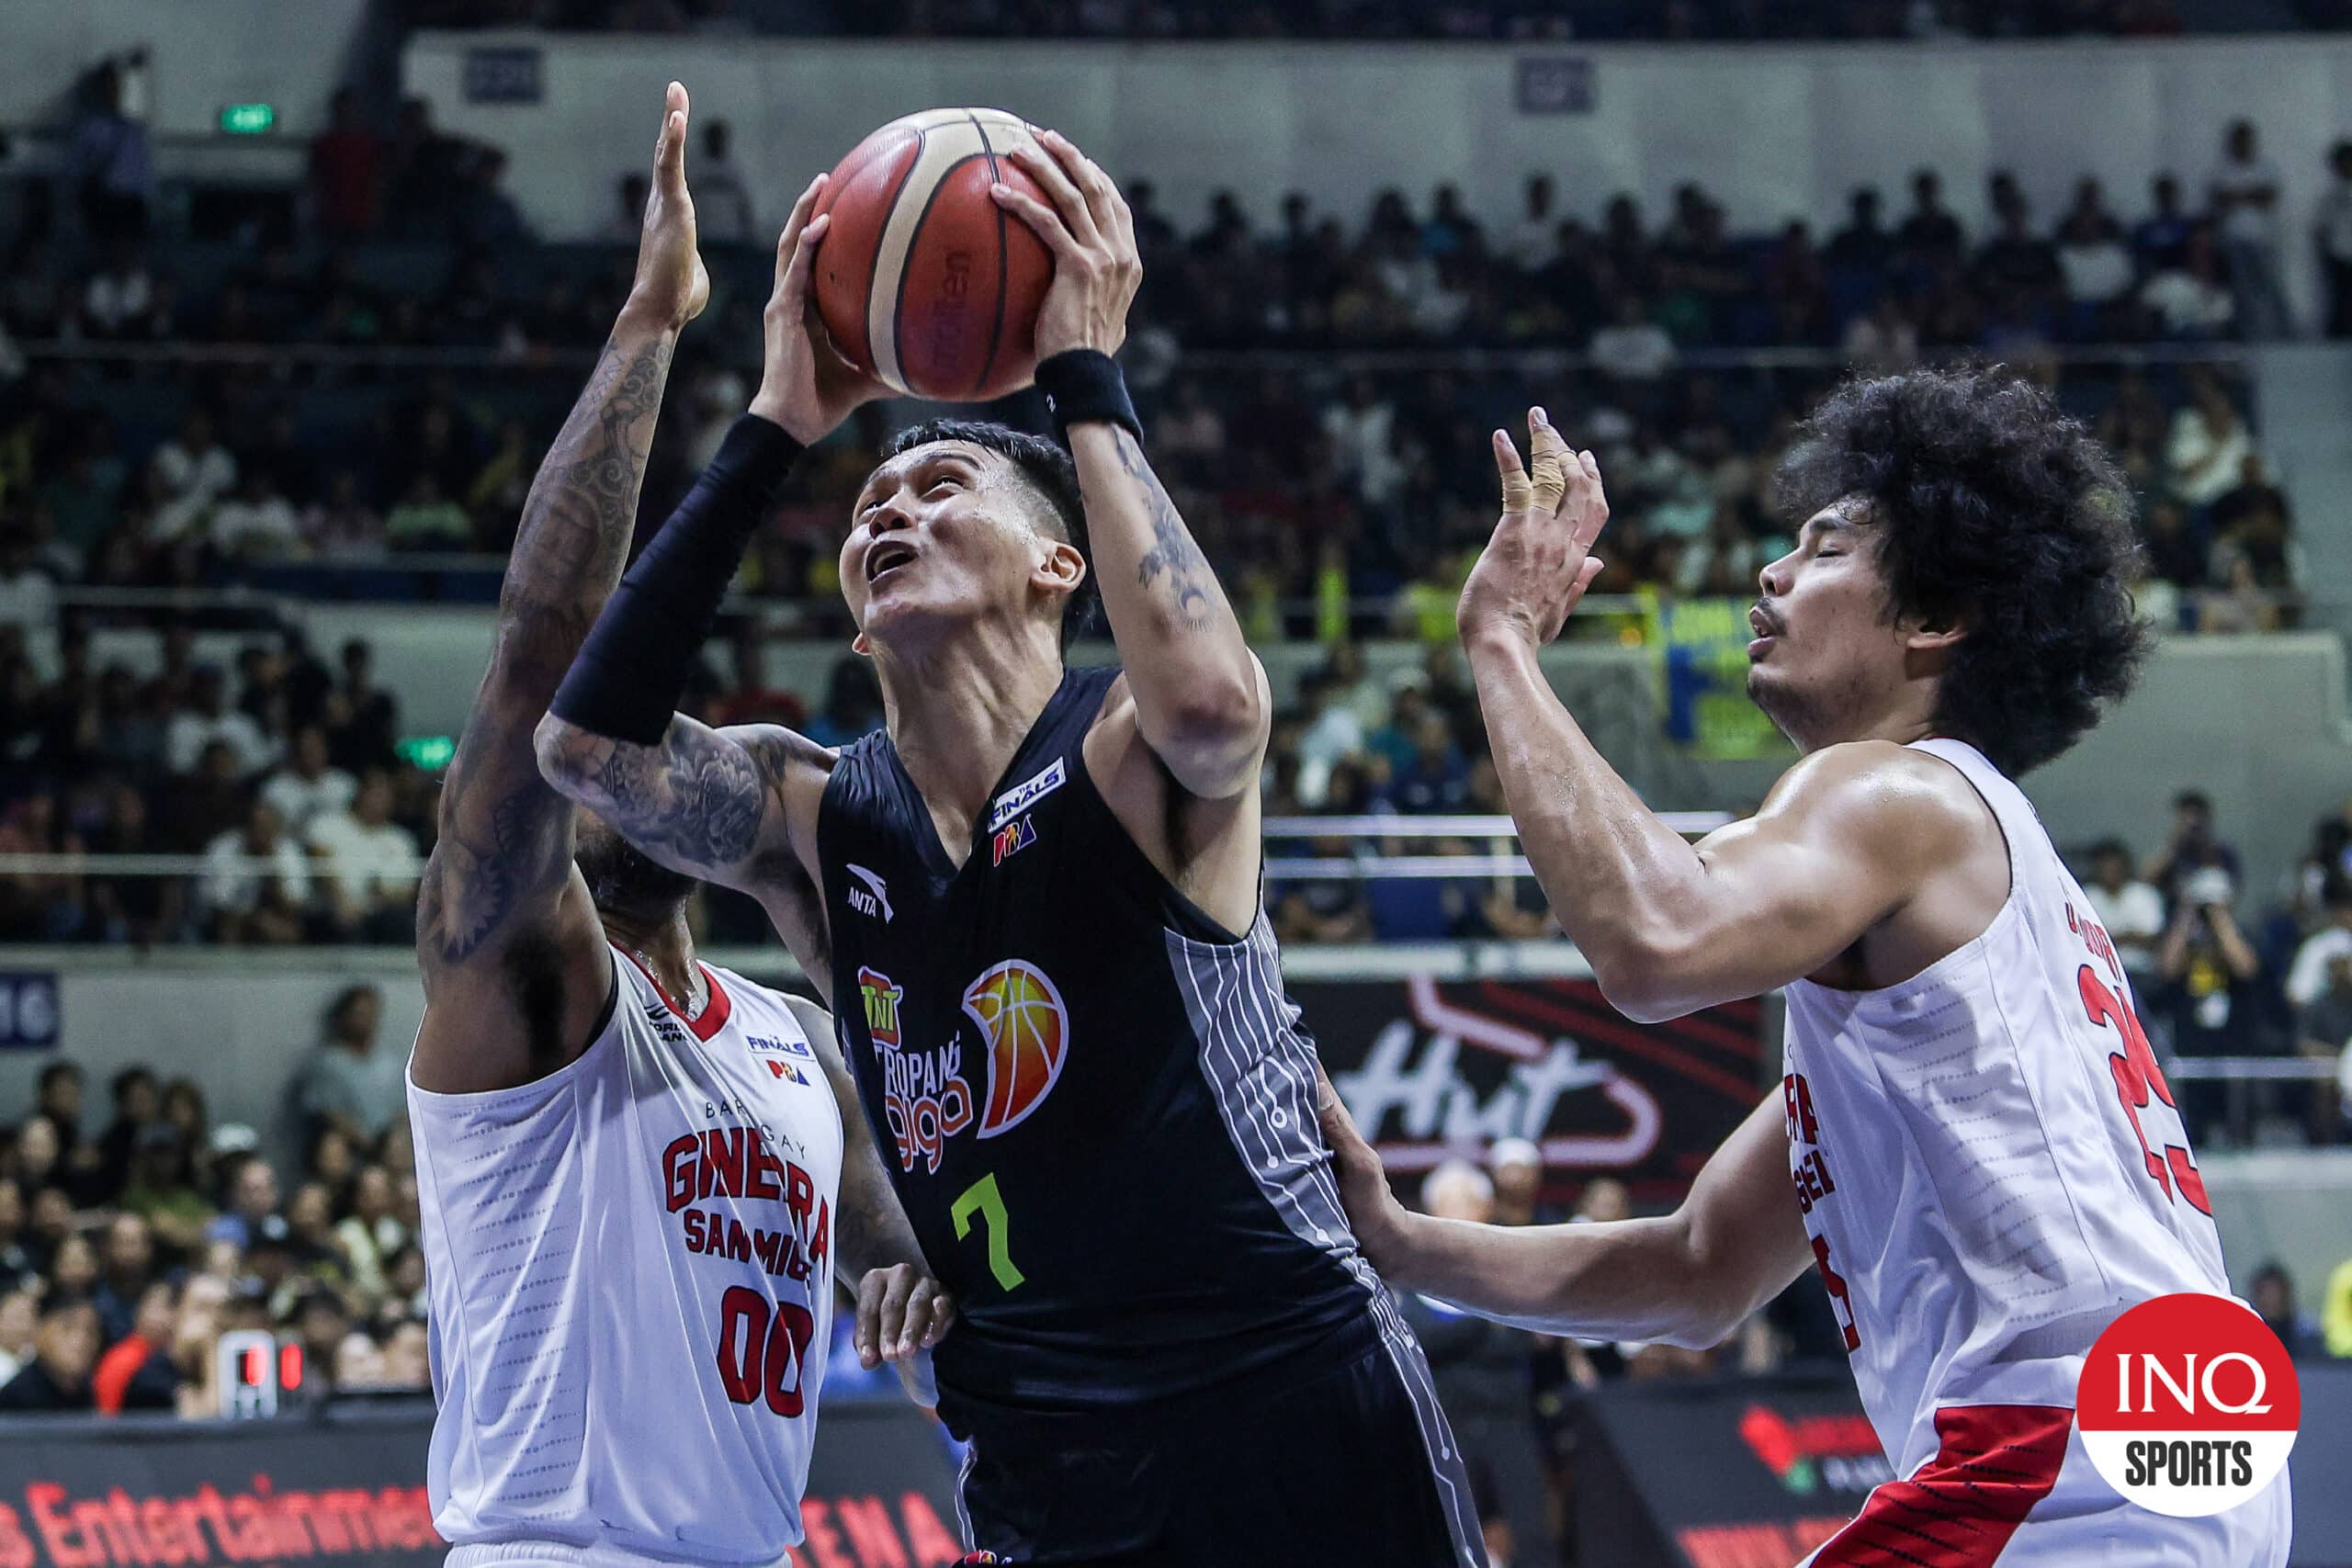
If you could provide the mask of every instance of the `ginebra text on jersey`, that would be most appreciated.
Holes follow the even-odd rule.
[[[755,1125],[686,1133],[664,1147],[662,1173],[668,1212],[679,1215],[689,1251],[757,1264],[767,1273],[803,1281],[827,1258],[830,1244],[830,1204],[819,1192],[814,1179],[797,1163],[771,1153],[765,1133]],[[740,1218],[694,1206],[714,1197],[777,1202],[790,1229],[746,1228]]]

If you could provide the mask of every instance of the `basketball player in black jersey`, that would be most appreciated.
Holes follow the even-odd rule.
[[[808,276],[827,220],[809,217],[822,177],[800,198],[781,243],[762,389],[716,459],[729,502],[683,508],[631,570],[582,649],[538,734],[544,773],[664,864],[754,894],[832,1007],[865,1109],[929,1263],[957,1301],[961,1321],[934,1354],[943,1417],[972,1448],[963,1487],[973,1546],[1019,1563],[1476,1565],[1484,1556],[1467,1484],[1418,1347],[1348,1231],[1317,1122],[1314,1050],[1283,991],[1261,897],[1258,775],[1270,728],[1267,681],[1214,576],[1148,463],[1113,362],[1140,276],[1129,209],[1100,169],[1050,131],[1042,156],[1013,153],[1051,205],[996,186],[996,200],[1052,248],[1057,270],[1037,323],[1038,376],[1068,448],[997,426],[944,423],[906,432],[863,486],[839,557],[844,596],[884,691],[888,730],[833,752],[775,726],[713,730],[671,711],[745,544],[794,457],[879,389],[840,360],[808,311]],[[1062,649],[1096,581],[1125,671],[1066,669]]]

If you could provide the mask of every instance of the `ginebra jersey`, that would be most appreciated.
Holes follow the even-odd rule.
[[[687,1019],[634,959],[617,950],[612,1014],[581,1057],[538,1081],[511,1090],[449,1096],[408,1086],[430,1294],[433,1383],[439,1408],[428,1455],[429,1500],[456,1568],[521,1558],[598,1564],[651,1558],[722,1564],[776,1564],[801,1538],[800,1513],[832,1319],[833,1222],[842,1150],[841,1112],[798,1021],[781,995],[705,965],[711,998],[698,1018]]]
[[[1958,768],[1990,807],[2007,841],[2012,882],[2007,900],[1983,933],[1905,982],[1877,990],[1849,991],[1804,981],[1788,987],[1783,1098],[1797,1196],[1866,1410],[1899,1477],[1939,1454],[1938,1413],[1958,1405],[2072,1410],[2082,1361],[2099,1332],[2124,1309],[2170,1292],[2228,1292],[2221,1245],[2179,1113],[2134,1010],[2126,968],[2023,794],[1977,750],[1939,738],[1916,746]],[[2068,1462],[2064,1483],[2080,1486],[2120,1506],[2086,1465]]]

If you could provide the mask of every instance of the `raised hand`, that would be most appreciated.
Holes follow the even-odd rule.
[[[1076,347],[1114,355],[1125,340],[1127,315],[1142,279],[1142,267],[1130,209],[1107,175],[1056,130],[1038,130],[1035,138],[1044,153],[1025,145],[1014,147],[1010,158],[1049,195],[1051,207],[1003,182],[992,186],[992,197],[1035,231],[1055,258],[1055,275],[1039,311],[1034,346],[1040,361]]]
[[[695,217],[684,174],[684,151],[689,114],[688,95],[682,85],[673,81],[667,87],[665,116],[657,142],[654,167],[643,220],[636,273],[628,303],[629,308],[674,330],[701,312],[709,296],[709,278],[697,250]]]
[[[814,445],[863,403],[890,395],[890,388],[851,365],[833,344],[814,306],[811,285],[816,254],[830,227],[831,213],[810,216],[831,176],[820,174],[795,203],[777,245],[775,288],[763,312],[763,366],[762,385],[751,404],[751,412],[770,420],[804,445]]]
[[[1493,535],[1465,582],[1458,608],[1458,632],[1465,645],[1498,636],[1539,647],[1555,638],[1602,566],[1589,552],[1609,514],[1596,460],[1590,452],[1573,452],[1539,406],[1529,414],[1532,469],[1523,467],[1509,434],[1498,429],[1492,437],[1502,490],[1502,513]]]

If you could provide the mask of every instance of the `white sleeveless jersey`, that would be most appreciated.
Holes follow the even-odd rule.
[[[687,1021],[636,962],[616,949],[615,1012],[582,1057],[539,1081],[508,1091],[447,1096],[408,1086],[430,1294],[432,1369],[438,1412],[429,1453],[429,1500],[456,1568],[498,1562],[615,1563],[650,1557],[723,1564],[775,1564],[801,1540],[800,1512],[832,1321],[833,1223],[842,1148],[842,1115],[802,1029],[783,997],[726,971],[703,970],[712,994],[701,1017]]]
[[[2070,1421],[2082,1361],[2098,1335],[2122,1310],[2162,1293],[2228,1291],[2220,1242],[2183,1125],[2134,1012],[2126,969],[2023,794],[1973,746],[1939,738],[1916,746],[1958,768],[1991,808],[2007,840],[2012,877],[2008,898],[1980,936],[1898,986],[1856,992],[1801,981],[1788,987],[1783,1096],[1797,1196],[1866,1409],[1898,1477],[1929,1477],[1979,1461],[1993,1444],[2036,1448],[2056,1473],[2001,1563],[2123,1561],[2257,1568],[2274,1558],[2248,1546],[2242,1526],[2267,1519],[2286,1483],[2218,1520],[2170,1520],[2130,1507],[2092,1472]],[[2143,1540],[2147,1531],[2181,1535],[2186,1554],[2111,1558],[2091,1551],[2099,1541]],[[2038,1522],[2071,1517],[2091,1531],[2054,1549]],[[1952,1406],[1988,1407],[1955,1419]]]

